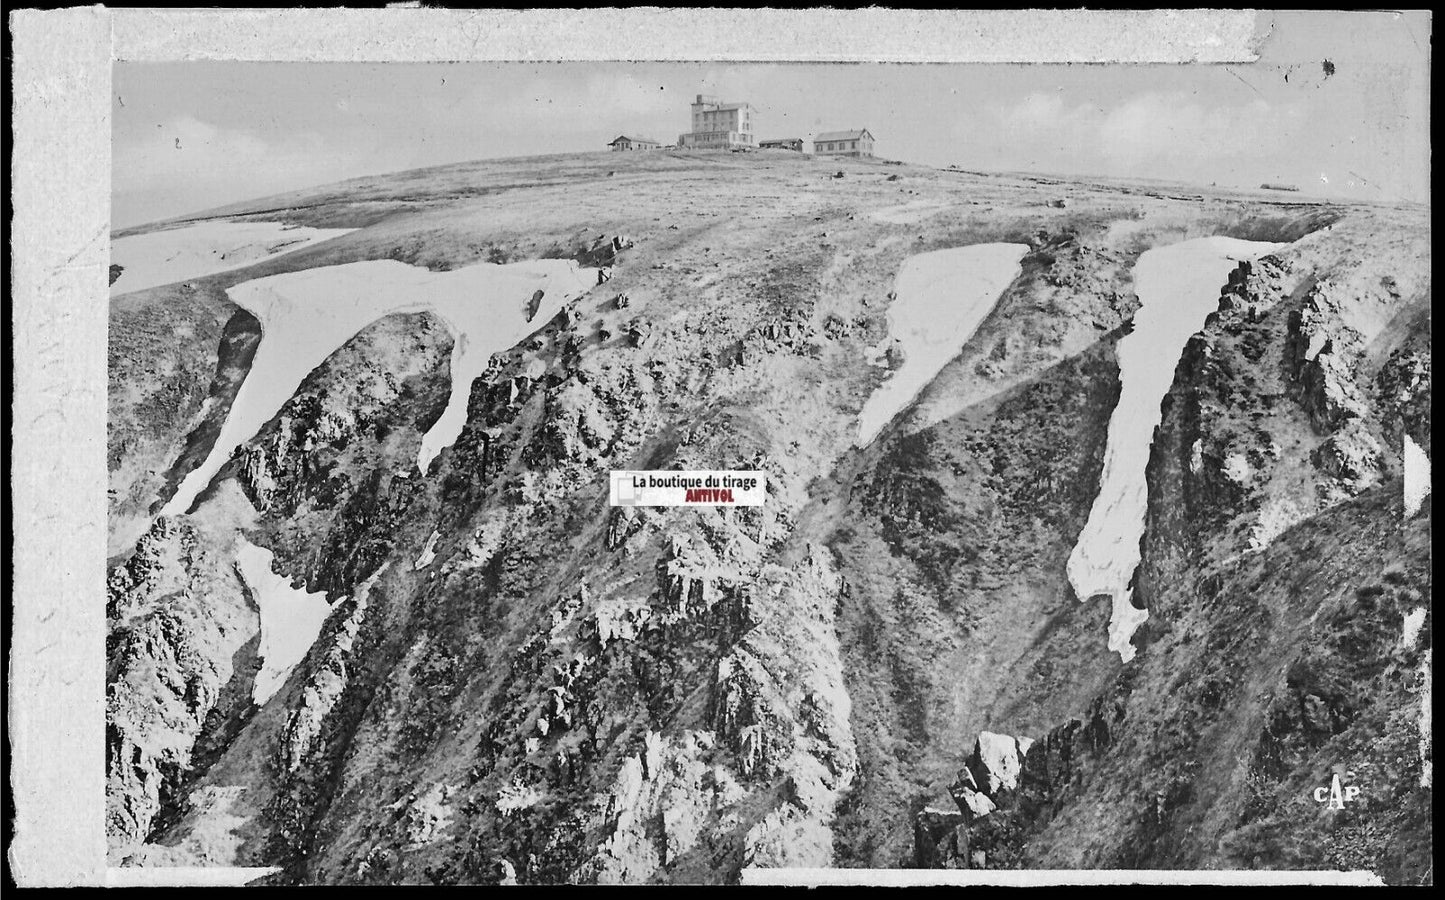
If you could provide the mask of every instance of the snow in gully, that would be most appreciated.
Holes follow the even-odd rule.
[[[903,263],[896,280],[895,298],[888,311],[889,340],[895,341],[902,355],[902,364],[868,397],[859,416],[857,446],[866,446],[957,355],[995,305],[1003,291],[1020,274],[1022,257],[1030,250],[1026,244],[990,243],[928,252],[912,256]]]
[[[1134,318],[1133,330],[1118,342],[1121,393],[1109,424],[1101,486],[1087,522],[1068,561],[1067,572],[1077,597],[1083,602],[1102,595],[1112,602],[1108,647],[1127,663],[1136,654],[1131,642],[1134,632],[1148,617],[1148,611],[1133,606],[1131,582],[1140,562],[1147,504],[1146,470],[1155,430],[1162,418],[1161,404],[1172,383],[1179,360],[1190,337],[1202,328],[1208,315],[1217,309],[1220,289],[1239,261],[1260,257],[1287,245],[1215,236],[1186,241],[1145,251],[1133,269],[1135,290],[1141,305]]]
[[[252,437],[291,398],[307,375],[361,330],[386,315],[423,311],[435,313],[454,335],[449,401],[441,416],[423,437],[417,463],[424,474],[435,457],[459,437],[465,422],[471,383],[484,372],[491,354],[512,347],[556,313],[564,303],[585,293],[596,281],[596,273],[569,260],[542,259],[502,265],[482,263],[442,273],[392,260],[369,261],[315,268],[248,281],[228,289],[230,299],[257,317],[263,334],[251,368],[237,394],[220,433],[206,460],[186,477],[162,514],[185,513],[237,448]],[[541,291],[541,307],[529,318],[527,305]]]

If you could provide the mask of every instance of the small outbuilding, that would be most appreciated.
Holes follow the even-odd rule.
[[[874,148],[874,136],[865,128],[860,130],[829,132],[817,135],[814,139],[814,153],[820,155],[833,155],[851,157],[872,157]]]
[[[759,145],[760,149],[783,149],[798,152],[803,152],[803,139],[799,138],[788,138],[784,139],[774,139],[761,141]]]
[[[608,144],[613,152],[641,150],[657,150],[661,148],[660,142],[652,139],[620,135]]]

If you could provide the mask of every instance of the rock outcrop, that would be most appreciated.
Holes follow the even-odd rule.
[[[1097,699],[1084,719],[1073,719],[1037,740],[982,731],[949,790],[956,809],[927,808],[915,817],[914,865],[930,868],[1018,868],[1027,864],[1027,844],[1067,802],[1071,789],[1081,780],[1091,760],[1111,745],[1111,731],[1123,717],[1122,705],[1109,710]]]
[[[192,778],[198,740],[205,730],[231,732],[249,714],[258,620],[243,583],[229,562],[230,546],[224,535],[189,521],[161,518],[146,533],[125,565],[113,571],[108,583],[107,750],[107,831],[113,852],[122,855],[148,838],[159,825],[162,812],[178,801]]]

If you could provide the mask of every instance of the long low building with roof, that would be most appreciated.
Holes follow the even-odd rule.
[[[781,138],[764,140],[759,142],[760,149],[783,149],[801,152],[804,148],[804,141],[800,138]]]
[[[857,130],[826,132],[815,136],[813,140],[814,153],[820,155],[832,155],[852,157],[873,157],[874,138],[867,128]]]
[[[608,144],[613,151],[656,150],[661,148],[661,142],[649,138],[620,135]]]

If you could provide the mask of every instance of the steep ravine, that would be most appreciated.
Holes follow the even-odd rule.
[[[1117,669],[1098,642],[1098,611],[1075,604],[1063,567],[1096,494],[1108,417],[1118,398],[1115,346],[1133,306],[1127,257],[1107,249],[1102,231],[1084,229],[1055,236],[1023,259],[1023,272],[950,367],[929,388],[918,405],[925,428],[904,419],[879,441],[851,484],[849,507],[830,527],[851,590],[843,608],[844,648],[862,771],[839,822],[841,865],[889,866],[912,864],[914,814],[937,799],[957,768],[957,748],[997,717],[1043,725],[1072,710]],[[974,402],[939,420],[935,409],[965,380]]]
[[[1036,740],[1020,752],[1018,788],[990,793],[987,811],[970,794],[980,766],[952,783],[956,804],[918,816],[916,853],[922,864],[964,866],[1365,868],[1395,882],[1429,877],[1428,742],[1420,733],[1422,672],[1428,672],[1428,510],[1403,523],[1398,454],[1384,450],[1400,410],[1419,410],[1415,398],[1428,394],[1428,368],[1390,377],[1394,392],[1372,391],[1376,371],[1398,371],[1412,350],[1412,334],[1388,326],[1420,298],[1423,244],[1397,240],[1358,255],[1343,248],[1365,239],[1366,222],[1354,222],[1301,242],[1273,259],[1240,264],[1222,290],[1218,308],[1180,361],[1150,457],[1148,515],[1137,586],[1151,613],[1139,636],[1139,658],[1070,721],[1044,728],[993,722],[991,729]],[[1346,811],[1330,811],[1311,795],[1334,771],[1358,785],[1367,799]],[[1412,613],[1425,627],[1405,627]]]
[[[235,563],[243,535],[278,549],[284,572],[297,573],[296,563],[318,565],[289,551],[296,543],[275,541],[264,522],[267,511],[285,509],[291,527],[305,524],[325,534],[324,523],[353,493],[352,477],[387,457],[389,447],[414,447],[419,439],[412,420],[422,386],[444,376],[450,342],[443,328],[421,316],[390,317],[362,332],[315,371],[233,471],[242,480],[224,479],[209,495],[203,515],[159,518],[126,564],[111,577],[110,741],[112,848],[124,853],[174,816],[192,779],[222,753],[251,714],[252,684],[261,665],[256,601]],[[284,484],[287,471],[307,482],[304,494]]]

